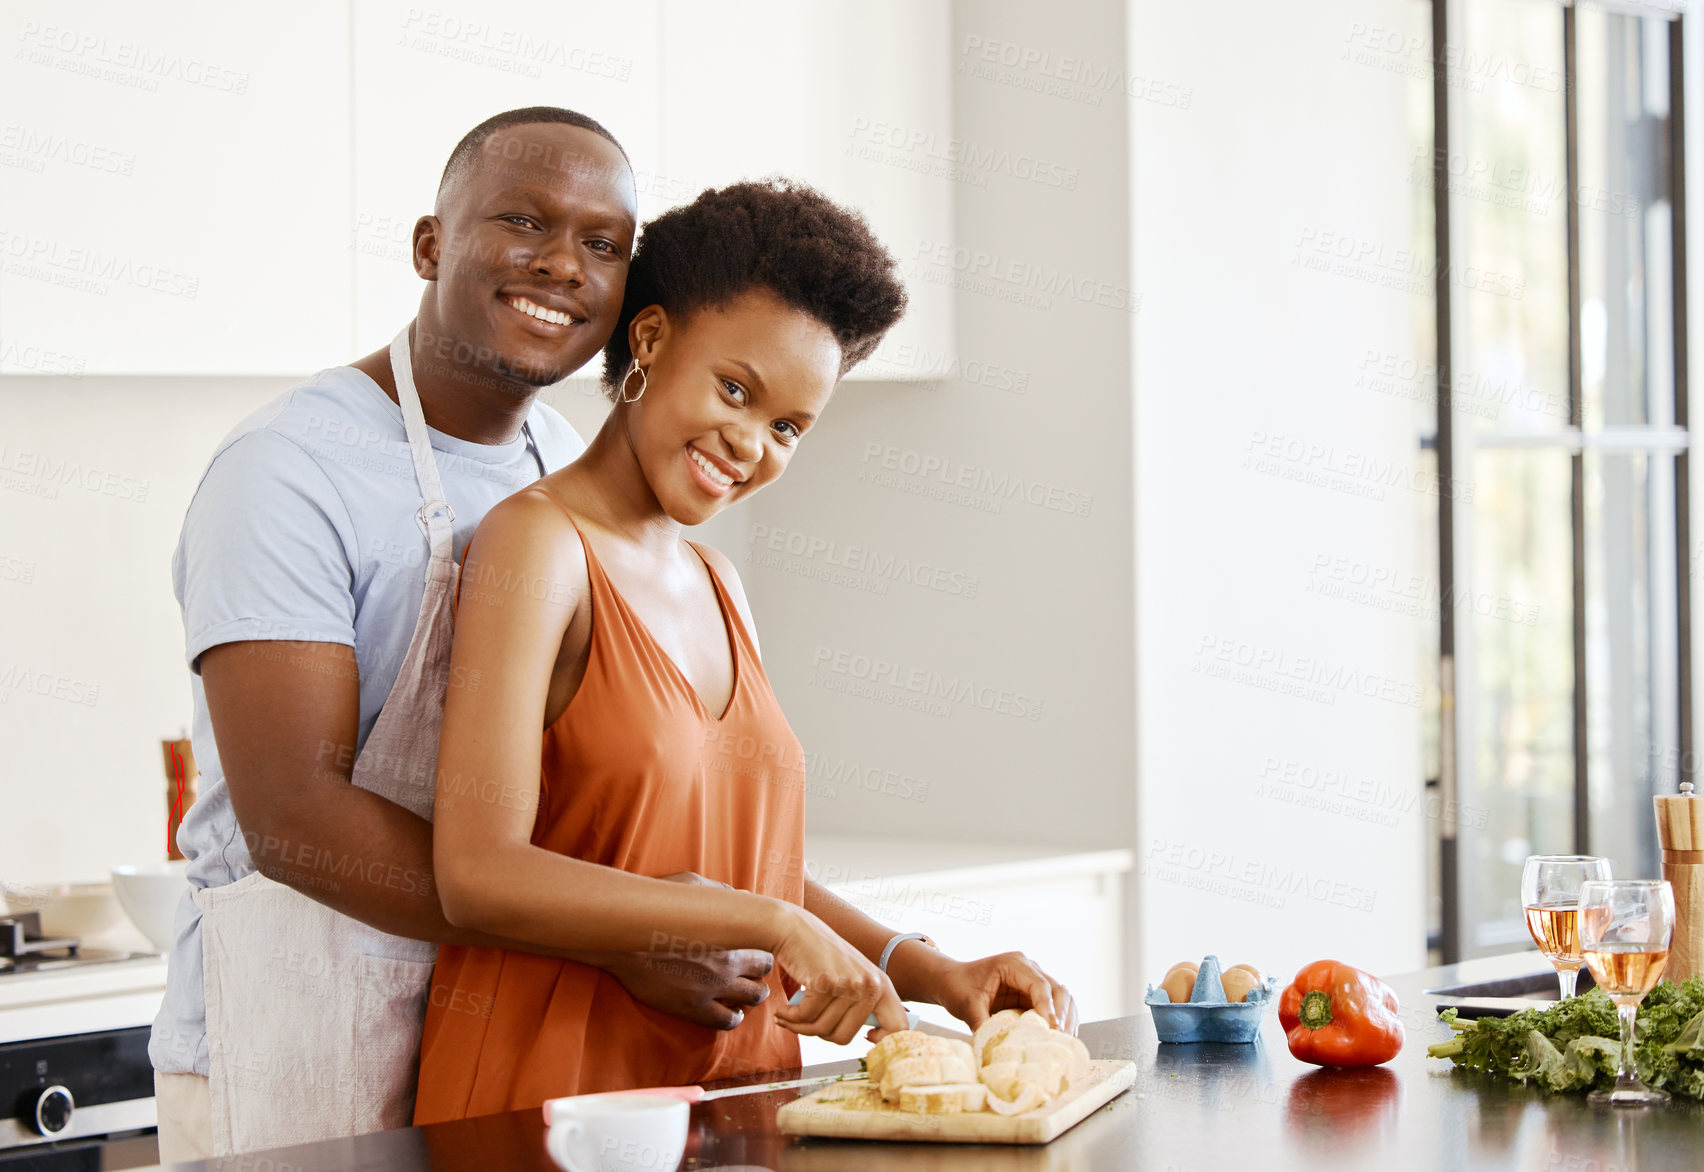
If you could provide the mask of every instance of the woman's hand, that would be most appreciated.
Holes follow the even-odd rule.
[[[877,967],[803,907],[783,903],[779,905],[781,921],[773,951],[777,961],[793,979],[805,987],[805,997],[799,1005],[783,1007],[775,1015],[779,1024],[799,1034],[823,1037],[842,1045],[852,1042],[873,1011],[882,1030],[902,1030],[908,1027],[907,1017],[891,982]]]
[[[947,1010],[974,1030],[996,1012],[1006,1009],[1036,1009],[1056,1028],[1075,1035],[1079,1024],[1077,1007],[1068,989],[1020,952],[1010,952],[965,963],[942,957],[929,967],[920,978],[919,999],[927,998]]]

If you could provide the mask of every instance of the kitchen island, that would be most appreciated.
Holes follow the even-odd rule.
[[[1535,953],[1426,970],[1390,980],[1402,1003],[1407,1042],[1400,1056],[1384,1067],[1355,1071],[1320,1070],[1291,1058],[1272,1009],[1255,1045],[1160,1045],[1148,1013],[1084,1026],[1080,1033],[1095,1058],[1129,1058],[1139,1067],[1135,1087],[1047,1146],[1027,1148],[800,1139],[775,1132],[775,1112],[796,1090],[755,1093],[696,1105],[684,1169],[738,1168],[798,1172],[858,1170],[1149,1170],[1161,1172],[1380,1170],[1549,1170],[1553,1172],[1670,1172],[1704,1168],[1704,1106],[1686,1099],[1655,1110],[1593,1109],[1579,1096],[1560,1096],[1484,1079],[1427,1056],[1426,1045],[1453,1036],[1434,1014],[1441,997],[1423,990],[1548,971]],[[540,1111],[530,1110],[174,1167],[211,1172],[551,1172]],[[845,1062],[808,1071],[827,1074],[856,1065]]]

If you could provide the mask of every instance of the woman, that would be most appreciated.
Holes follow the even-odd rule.
[[[445,914],[454,923],[556,948],[699,956],[706,949],[767,949],[777,966],[720,1033],[643,1007],[601,971],[570,961],[490,949],[443,948],[434,979],[422,1048],[417,1124],[533,1106],[552,1096],[654,1085],[675,1085],[796,1066],[801,1033],[848,1043],[873,1011],[883,1032],[906,1024],[900,999],[938,1003],[974,1027],[998,1008],[1034,1006],[1062,1028],[1076,1028],[1070,994],[1019,953],[957,963],[922,939],[900,938],[806,878],[803,865],[804,755],[767,685],[743,588],[730,560],[680,534],[777,479],[825,408],[840,377],[877,345],[905,307],[893,261],[858,217],[799,184],[746,183],[711,191],[649,224],[632,261],[621,318],[604,354],[614,408],[583,457],[491,510],[466,551],[436,787],[435,868]],[[571,297],[549,307],[574,317]]]

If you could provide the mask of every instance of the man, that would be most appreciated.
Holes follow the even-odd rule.
[[[439,943],[527,947],[448,925],[431,878],[431,811],[439,721],[446,687],[478,688],[478,679],[447,679],[457,559],[488,508],[583,451],[583,441],[536,395],[599,353],[617,320],[636,228],[635,188],[624,151],[600,124],[574,112],[541,106],[496,116],[472,130],[451,153],[432,213],[414,226],[413,264],[427,282],[417,317],[387,349],[314,376],[242,421],[219,446],[189,507],[173,566],[193,677],[195,755],[204,775],[200,795],[178,831],[192,886],[178,910],[166,997],[152,1036],[162,1162],[196,1159],[404,1125],[410,1121],[418,1047],[431,966]],[[644,1004],[712,1027],[731,1028],[764,995],[770,955],[749,951],[654,965],[641,955],[575,955],[610,971]]]

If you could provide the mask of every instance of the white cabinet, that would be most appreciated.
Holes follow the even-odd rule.
[[[973,179],[953,159],[964,148],[952,136],[951,11],[942,0],[661,0],[661,166],[668,190],[695,193],[707,186],[776,174],[805,180],[839,201],[859,209],[905,270],[910,301],[906,317],[858,372],[860,377],[918,379],[942,375],[952,366],[952,287],[921,280],[911,262],[922,253],[952,242],[954,192]]]
[[[806,843],[807,874],[896,932],[924,932],[956,959],[969,960],[1007,951],[1022,951],[1072,991],[1084,1022],[1115,1017],[1131,1011],[1122,998],[1125,925],[1124,882],[1134,863],[1130,850],[1112,850],[1072,853],[1007,845],[810,836]],[[861,1056],[869,1047],[861,1038],[845,1048],[812,1037],[801,1040],[805,1065]],[[961,1031],[965,1027],[936,1006],[913,1005],[921,1019]]]
[[[0,76],[0,254],[0,371],[40,374],[119,373],[298,373],[347,359],[350,339],[348,12],[343,0],[300,0],[287,10],[198,0],[165,5],[109,0],[72,5],[26,0],[6,5],[0,23],[6,58]]]
[[[0,78],[0,317],[0,373],[301,374],[379,347],[416,311],[422,287],[411,266],[412,224],[430,211],[442,165],[460,136],[491,114],[528,105],[568,106],[601,121],[624,144],[634,164],[643,220],[711,185],[770,173],[800,177],[861,210],[902,263],[950,239],[957,179],[952,177],[950,16],[944,0],[641,0],[493,5],[467,0],[302,0],[285,11],[201,0],[162,4],[100,0],[75,6],[20,0],[0,20],[7,56]],[[860,374],[904,379],[937,376],[951,367],[951,288],[908,276],[912,302],[906,319]]]

